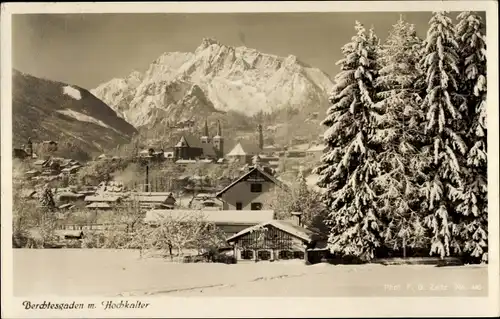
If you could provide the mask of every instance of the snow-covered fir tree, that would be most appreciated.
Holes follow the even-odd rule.
[[[486,38],[484,32],[484,24],[480,16],[471,12],[461,12],[457,18],[458,22],[455,29],[457,42],[459,47],[459,65],[461,72],[460,92],[464,102],[461,111],[468,120],[464,123],[465,138],[468,148],[466,162],[465,177],[466,181],[461,201],[456,209],[464,215],[460,230],[463,243],[463,252],[486,262],[488,254],[487,245],[488,236],[487,193],[487,142],[486,109]]]
[[[426,120],[425,133],[430,139],[430,145],[422,149],[425,156],[431,160],[427,169],[428,178],[421,189],[426,200],[422,203],[423,209],[426,213],[425,222],[432,232],[430,255],[437,254],[442,257],[449,256],[453,253],[459,253],[461,249],[459,230],[462,214],[457,211],[456,207],[464,187],[461,160],[467,149],[461,135],[463,117],[459,111],[460,101],[457,96],[460,79],[460,72],[458,68],[458,45],[455,39],[453,23],[446,12],[434,12],[429,24],[423,57],[421,62],[426,76],[426,94],[422,105],[426,113]]]
[[[421,107],[422,79],[422,73],[418,66],[420,58],[422,40],[417,36],[414,26],[408,23],[401,17],[391,30],[387,39],[380,49],[378,63],[381,68],[376,83],[378,101],[376,105],[384,116],[380,117],[378,134],[373,138],[384,147],[377,157],[382,168],[377,182],[379,193],[379,210],[381,218],[387,225],[384,235],[384,242],[389,248],[398,250],[402,248],[405,256],[406,247],[422,247],[425,243],[425,229],[421,216],[419,190],[418,182],[422,180],[421,172],[418,167],[421,163],[420,148],[424,139],[422,135],[421,127],[424,117]]]
[[[324,202],[329,212],[328,223],[330,228],[329,247],[333,253],[355,256],[365,260],[374,258],[376,248],[381,245],[381,234],[384,228],[379,219],[376,204],[377,200],[373,183],[378,174],[377,154],[381,146],[372,141],[377,116],[374,104],[374,83],[376,75],[374,35],[369,35],[360,23],[356,22],[356,33],[351,42],[342,47],[344,58],[337,62],[341,71],[335,78],[333,91],[330,98],[331,105],[322,124],[328,127],[324,135],[327,151],[321,158],[321,163],[315,171],[320,175],[318,185],[327,189]]]

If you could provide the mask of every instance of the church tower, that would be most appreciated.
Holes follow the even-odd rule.
[[[208,123],[206,119],[205,122],[204,134],[201,138],[201,142],[202,144],[206,144],[210,143],[210,138],[209,136]]]
[[[219,120],[217,121],[218,125],[217,130],[217,134],[213,139],[213,145],[214,147],[217,151],[217,157],[219,158],[223,158],[224,156],[224,140],[222,136],[222,133],[221,124]]]
[[[28,137],[27,152],[30,158],[34,157],[33,156],[33,144],[31,138],[32,137]]]

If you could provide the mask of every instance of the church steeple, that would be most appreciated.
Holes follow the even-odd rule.
[[[217,123],[218,124],[217,131],[217,136],[222,137],[222,130],[220,122],[220,120],[218,120]]]
[[[217,134],[213,139],[213,145],[216,150],[217,150],[217,154],[218,158],[223,158],[224,156],[224,139],[222,136],[222,130],[220,120],[218,120],[217,123]]]
[[[201,142],[204,144],[208,144],[210,142],[208,126],[208,123],[207,118],[205,121],[204,134],[201,138]]]
[[[204,136],[208,136],[207,137],[209,136],[208,123],[207,119],[206,118],[205,123]]]

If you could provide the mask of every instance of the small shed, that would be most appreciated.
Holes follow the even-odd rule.
[[[319,236],[310,230],[300,226],[296,222],[281,220],[271,220],[245,229],[228,238],[227,242],[233,246],[234,250],[234,254],[238,260],[245,261],[257,261],[266,260],[270,261],[292,259],[301,259],[308,262],[308,249],[313,248],[319,243]]]

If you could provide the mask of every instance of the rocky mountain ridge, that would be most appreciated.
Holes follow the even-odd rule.
[[[144,73],[133,71],[125,78],[111,80],[98,86],[90,92],[105,102],[122,117],[137,128],[144,126],[150,126],[167,121],[199,120],[213,113],[235,111],[251,116],[260,112],[269,113],[287,108],[307,109],[312,111],[319,106],[323,107],[328,104],[327,97],[333,81],[319,69],[308,66],[294,56],[283,57],[262,53],[254,49],[228,46],[206,37],[194,52],[168,52],[163,54],[153,62]]]

